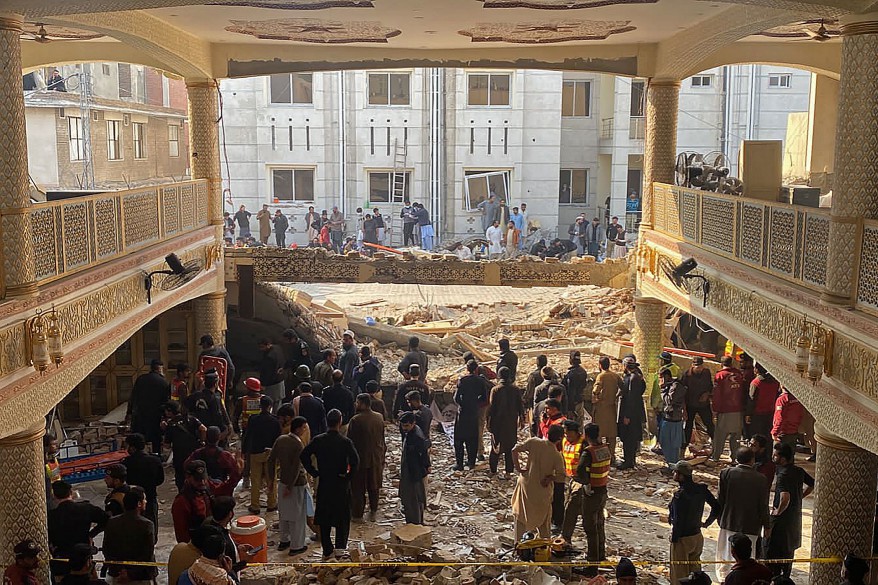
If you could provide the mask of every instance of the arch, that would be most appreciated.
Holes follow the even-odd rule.
[[[155,17],[138,11],[94,14],[82,14],[46,19],[46,24],[64,25],[99,33],[114,38],[122,43],[135,54],[141,52],[161,66],[159,68],[173,72],[184,77],[195,78],[213,78],[210,42],[198,38]],[[96,50],[89,61],[120,61],[115,56],[115,51],[118,47],[112,43],[111,54],[104,56]],[[48,57],[56,61],[69,61],[66,55],[52,48],[55,43],[46,44]],[[86,48],[76,49],[84,53],[92,50]],[[103,46],[109,43],[96,43]]]
[[[726,65],[747,64],[758,64],[791,67],[808,71],[838,80],[840,76],[841,60],[841,42],[817,43],[804,41],[799,43],[751,42],[736,42],[713,53],[684,72],[683,76],[687,77],[712,68]]]
[[[162,62],[143,52],[135,49],[127,44],[118,42],[108,42],[56,41],[50,44],[43,44],[32,42],[22,42],[22,73],[25,74],[43,67],[84,63],[111,62],[119,62],[150,67],[178,77],[184,75],[179,71],[175,70],[166,63]]]

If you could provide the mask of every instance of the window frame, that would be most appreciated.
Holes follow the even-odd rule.
[[[169,158],[179,158],[180,154],[180,132],[181,126],[177,124],[168,124],[168,134]]]
[[[591,118],[592,84],[591,80],[575,79],[566,79],[562,81],[562,103],[561,112],[562,118]],[[573,84],[573,93],[572,114],[564,114],[564,87],[568,84]],[[586,112],[585,114],[576,114],[577,104],[577,98],[581,90],[577,88],[580,84],[588,87],[584,105]]]
[[[389,107],[399,108],[411,107],[412,97],[412,73],[409,71],[368,71],[366,74],[366,107],[380,107],[378,108]],[[393,76],[401,76],[405,76],[407,80],[407,99],[406,103],[392,103],[392,84]],[[380,76],[386,76],[387,99],[387,103],[377,103],[372,101],[373,95],[371,90],[373,77],[378,77]]]
[[[301,203],[305,202],[314,203],[316,195],[315,191],[317,179],[316,174],[317,166],[272,166],[268,167],[271,190],[271,202]],[[275,178],[275,172],[290,172],[290,184],[292,188],[291,198],[283,198],[277,197]],[[299,198],[297,195],[297,174],[300,172],[309,172],[311,176],[311,198]]]
[[[68,138],[69,160],[72,162],[79,162],[85,160],[86,157],[85,146],[84,125],[81,116],[67,116],[68,126]],[[75,125],[76,129],[76,136],[74,136],[72,130]]]
[[[559,171],[559,206],[588,206],[588,201],[590,174],[590,168],[561,168]],[[585,175],[584,179],[585,183],[583,193],[583,201],[576,201],[574,198],[574,181],[576,172],[583,172]],[[569,173],[569,177],[570,193],[569,197],[567,201],[561,201],[561,187],[563,183],[561,176],[565,173]]]
[[[790,89],[792,84],[792,74],[786,73],[773,73],[768,75],[768,89]],[[772,84],[773,79],[777,80],[777,84]],[[786,82],[784,85],[784,81]]]
[[[314,102],[314,74],[310,72],[292,72],[288,73],[272,74],[268,76],[267,82],[268,86],[267,90],[268,106],[284,106],[307,107],[313,106]],[[272,89],[272,80],[281,76],[287,76],[289,83],[290,101],[274,101]],[[296,101],[296,85],[294,82],[294,76],[305,76],[310,77],[311,88],[309,101]]]
[[[512,72],[501,73],[476,71],[476,72],[466,72],[466,101],[467,107],[474,108],[512,108],[512,94],[513,90],[512,77]],[[473,104],[471,100],[472,89],[471,84],[471,79],[477,76],[487,77],[488,84],[486,89],[487,93],[486,104]],[[499,104],[493,103],[491,98],[492,94],[491,82],[493,77],[507,77],[507,102]]]
[[[690,78],[690,87],[697,89],[708,89],[713,87],[713,75],[709,74],[698,74],[700,75],[695,75]],[[696,79],[700,80],[698,84],[695,83]],[[706,79],[707,84],[703,83]]]
[[[644,118],[646,109],[646,100],[647,84],[644,80],[631,80],[631,90],[630,94],[629,115],[630,118]],[[640,95],[639,108],[635,109],[635,85],[640,86]],[[634,113],[639,110],[639,114]]]
[[[365,170],[366,174],[366,205],[370,209],[377,204],[387,205],[391,204],[393,184],[393,179],[394,169],[376,168],[370,168]],[[387,200],[372,200],[372,174],[386,174],[388,187],[387,194]],[[405,189],[404,194],[404,198],[409,198],[411,195],[411,185],[414,168],[406,167],[403,171],[406,176],[404,183]]]
[[[511,214],[512,203],[510,197],[510,192],[512,173],[512,169],[464,169],[464,195],[463,199],[464,211],[474,212],[478,210],[478,204],[487,199],[491,186],[491,177],[502,176],[503,182],[505,193],[496,195],[503,198]],[[478,201],[473,205],[472,195],[470,191],[470,180],[484,178],[486,181],[485,190],[486,194],[485,198]]]
[[[146,160],[147,156],[145,148],[146,144],[146,123],[131,121],[132,131],[134,158],[136,160]]]
[[[122,124],[122,120],[105,120],[106,124],[107,132],[106,140],[107,144],[107,161],[120,161],[124,160],[124,154],[122,151],[122,135],[121,130]],[[115,130],[111,133],[111,127]],[[115,158],[110,154],[116,154]]]

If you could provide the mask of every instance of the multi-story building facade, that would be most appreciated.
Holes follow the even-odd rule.
[[[228,209],[243,204],[252,210],[266,203],[292,216],[293,242],[304,244],[304,215],[312,204],[318,212],[336,205],[351,219],[358,209],[380,208],[382,213],[397,214],[403,196],[425,203],[441,237],[463,237],[482,233],[478,203],[493,192],[513,206],[527,202],[529,214],[548,234],[563,234],[578,213],[619,215],[628,223],[637,222],[638,214],[625,215],[627,197],[633,192],[639,199],[642,179],[645,80],[587,73],[523,70],[417,69],[307,73],[225,80],[221,84],[224,105],[223,148],[228,158]],[[685,80],[681,88],[678,151],[725,151],[735,173],[740,142],[745,139],[786,139],[788,114],[808,111],[811,73],[787,68],[747,65],[713,69]]]
[[[189,173],[186,85],[180,80],[170,79],[155,69],[121,63],[89,63],[63,66],[30,73],[25,79],[25,96],[29,167],[37,198],[41,198],[39,191],[74,190],[111,190],[185,179]],[[63,85],[51,83],[53,70],[57,70]]]

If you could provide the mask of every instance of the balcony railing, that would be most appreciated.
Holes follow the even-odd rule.
[[[646,126],[644,117],[631,117],[629,120],[629,139],[636,140],[643,140],[645,137],[645,130]]]
[[[823,290],[826,280],[830,217],[828,210],[732,196],[656,183],[654,187],[654,224],[656,230],[701,247],[711,252],[730,258],[819,292]],[[874,241],[878,247],[878,221],[874,228]]]
[[[37,283],[45,283],[114,259],[136,250],[188,233],[208,224],[207,181],[197,180],[36,204],[30,207]]]

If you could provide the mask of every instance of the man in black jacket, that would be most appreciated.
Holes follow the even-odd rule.
[[[184,405],[187,413],[193,416],[207,428],[214,427],[220,429],[220,442],[223,443],[230,432],[231,422],[220,395],[217,389],[218,377],[215,369],[211,368],[204,375],[204,386],[201,391],[192,394],[185,400]]]
[[[127,480],[129,484],[139,486],[143,488],[146,500],[144,516],[152,522],[153,526],[157,526],[158,518],[157,486],[163,484],[165,477],[162,463],[159,457],[145,453],[145,440],[142,434],[134,433],[127,436],[125,440],[126,447],[129,455],[121,461],[127,471]],[[157,539],[157,530],[153,534]]]
[[[674,584],[692,572],[701,570],[700,560],[704,541],[701,528],[710,526],[718,516],[720,512],[718,501],[709,490],[706,484],[695,483],[692,476],[693,470],[691,464],[686,461],[680,461],[673,465],[673,479],[681,486],[674,494],[669,506],[668,522],[672,527],[670,541],[670,550],[671,570],[669,581]],[[710,506],[710,513],[707,519],[702,523],[705,503]]]
[[[202,356],[207,356],[221,358],[225,360],[227,365],[226,378],[226,391],[231,391],[234,387],[234,383],[236,370],[233,362],[227,350],[220,346],[216,346],[212,335],[203,335],[200,339],[200,343],[202,350],[199,354],[199,358]]]
[[[643,397],[646,387],[643,375],[638,364],[633,357],[625,357],[623,361],[624,372],[619,406],[619,413],[617,422],[618,430],[618,436],[622,443],[624,459],[616,467],[621,470],[634,468],[636,461],[636,457],[642,437],[642,426],[645,419],[645,407],[643,401]]]
[[[58,505],[48,512],[47,520],[49,545],[53,558],[70,558],[76,544],[90,544],[92,538],[104,530],[109,518],[105,511],[87,501],[74,502],[72,485],[64,481],[57,481],[52,484],[52,493]],[[50,566],[53,578],[56,579],[69,573],[68,563],[51,561]]]
[[[582,425],[584,421],[584,413],[588,411],[590,418],[593,413],[592,395],[590,381],[592,385],[594,380],[590,380],[587,372],[581,365],[581,353],[577,350],[570,352],[569,361],[570,365],[561,382],[566,387],[566,396],[567,418],[575,420]]]
[[[153,566],[123,565],[114,565],[110,561],[126,561],[154,563],[155,528],[152,522],[142,516],[146,503],[143,490],[135,485],[123,498],[124,513],[109,520],[105,529],[103,545],[103,551],[109,574],[115,583],[122,583],[138,581],[150,582],[157,577],[157,568]]]
[[[316,495],[315,523],[319,525],[324,559],[329,558],[335,552],[339,557],[347,546],[351,517],[351,500],[350,477],[356,470],[359,464],[359,457],[351,441],[339,433],[343,415],[337,410],[331,410],[326,416],[328,431],[313,438],[302,452],[300,458],[303,466],[310,475],[319,479]],[[336,530],[334,547],[331,532],[333,526]],[[316,457],[317,467],[313,465],[312,457]]]
[[[413,336],[408,339],[408,352],[400,362],[397,368],[398,372],[407,380],[413,379],[410,373],[410,366],[416,363],[419,367],[419,374],[414,378],[423,382],[426,378],[429,360],[427,354],[419,348],[419,337]]]
[[[703,358],[697,356],[693,358],[691,367],[681,376],[682,383],[686,388],[686,411],[687,415],[684,433],[684,446],[691,443],[695,417],[697,414],[708,431],[708,436],[713,437],[714,433],[713,414],[711,410],[710,398],[713,390],[713,374],[703,364]]]
[[[161,454],[162,433],[160,426],[163,416],[163,405],[171,398],[171,387],[169,382],[163,374],[164,363],[158,359],[152,359],[150,366],[150,371],[138,377],[133,387],[127,408],[126,419],[130,424],[131,432],[140,433],[151,443],[152,453]]]
[[[274,345],[269,338],[263,338],[258,343],[258,347],[262,354],[262,358],[259,365],[259,376],[263,389],[263,393],[272,398],[275,410],[279,405],[285,394],[284,375],[284,371],[285,357],[280,347]]]
[[[334,370],[332,374],[333,385],[328,388],[324,389],[322,398],[325,410],[338,409],[342,414],[342,434],[346,434],[347,425],[355,412],[354,401],[354,397],[351,390],[347,387],[343,385],[343,373],[339,370]]]
[[[466,466],[471,469],[475,468],[479,438],[479,412],[482,404],[487,403],[490,392],[490,383],[482,376],[478,375],[478,363],[474,360],[469,360],[466,365],[468,373],[459,380],[453,399],[458,406],[454,429],[455,471],[462,471],[464,467],[464,446],[466,450]]]
[[[401,458],[399,486],[399,495],[402,505],[405,518],[407,524],[423,524],[423,516],[426,505],[426,488],[424,480],[431,470],[431,466],[426,439],[421,430],[416,424],[415,414],[411,412],[405,412],[400,417],[400,424],[404,435]]]
[[[497,364],[497,371],[498,373],[501,367],[507,367],[510,371],[510,381],[514,384],[517,375],[518,357],[516,353],[510,349],[510,341],[506,338],[501,338],[498,343],[500,354]]]

